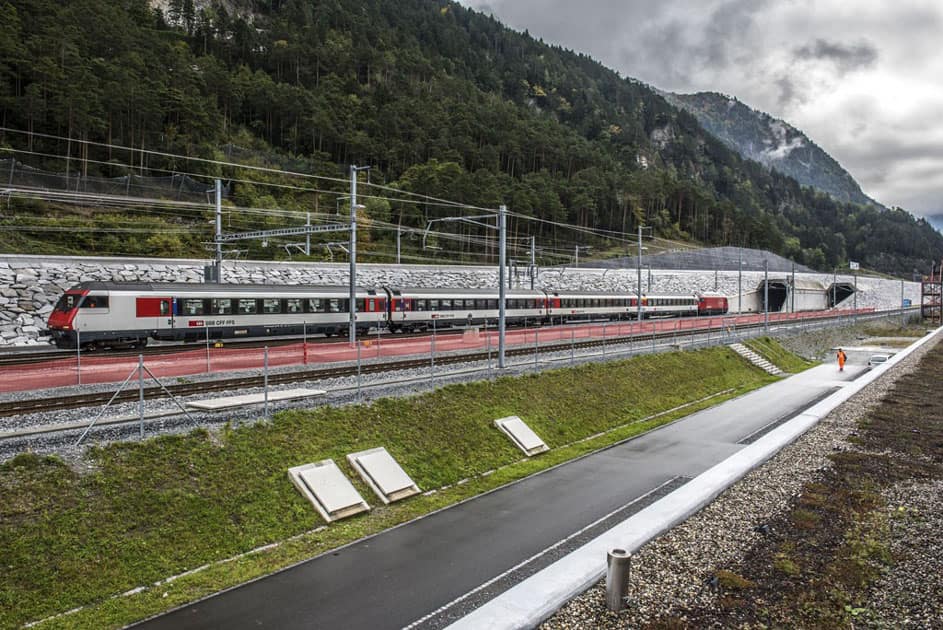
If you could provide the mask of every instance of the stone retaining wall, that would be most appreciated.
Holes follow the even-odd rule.
[[[85,281],[202,282],[205,260],[137,259],[0,255],[0,346],[45,344],[47,338],[40,334],[56,300],[69,286]],[[363,286],[444,287],[485,288],[496,286],[498,275],[496,267],[358,264],[358,284]],[[230,283],[312,284],[347,286],[349,274],[348,264],[332,263],[279,263],[252,261],[226,261],[223,271],[224,282]],[[539,289],[636,292],[636,269],[547,268],[539,270],[534,284]],[[731,310],[737,309],[738,273],[729,271],[713,272],[653,270],[650,288],[647,270],[642,271],[642,292],[665,294],[681,294],[716,290],[731,297]],[[901,296],[901,281],[862,277],[858,279],[858,306],[882,309],[898,308]],[[742,277],[743,311],[754,311],[760,308],[756,291],[764,273],[744,271]],[[797,278],[820,282],[824,289],[834,281],[832,274],[797,274]],[[919,305],[920,288],[918,283],[904,282],[905,297]],[[530,288],[530,280],[525,268],[511,273],[516,287]],[[788,274],[770,272],[770,279],[785,279]],[[850,276],[838,276],[838,282],[854,282]]]

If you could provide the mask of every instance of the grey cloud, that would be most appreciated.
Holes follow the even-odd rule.
[[[779,95],[778,102],[784,109],[802,101],[797,88],[792,78],[787,75],[782,75],[775,82],[779,90]]]
[[[851,45],[828,41],[820,38],[810,44],[794,49],[793,54],[797,60],[822,60],[834,63],[840,74],[843,75],[855,70],[872,66],[877,61],[879,54],[875,46],[865,41]]]

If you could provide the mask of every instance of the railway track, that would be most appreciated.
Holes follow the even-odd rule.
[[[198,342],[183,344],[173,344],[150,346],[140,349],[118,350],[82,350],[82,357],[102,357],[115,358],[145,356],[157,356],[186,351],[202,349],[206,346]],[[61,359],[74,359],[77,354],[75,350],[48,349],[36,352],[12,352],[0,353],[0,366],[28,365]],[[303,342],[303,337],[290,337],[291,338],[256,339],[249,341],[229,340],[225,342],[224,347],[232,349],[252,349],[267,346],[271,348]],[[307,342],[312,345],[325,345],[348,342],[346,337],[308,337]],[[400,339],[425,335],[429,333],[398,333],[395,338]],[[436,333],[440,335],[457,334],[462,331],[443,331]],[[391,338],[388,333],[381,337],[385,339]],[[376,337],[369,335],[361,339]]]
[[[111,391],[38,398],[0,403],[0,418],[42,412],[59,411],[103,405],[116,395]],[[650,341],[654,344],[665,339],[682,340],[705,334],[707,329],[690,329],[681,331],[650,332],[603,339],[594,339],[539,345],[538,353],[549,353]],[[191,383],[165,384],[166,390],[175,396],[182,396],[263,387],[264,376],[249,376]],[[359,372],[356,365],[268,374],[268,384],[275,385],[353,376]],[[359,370],[361,374],[398,371],[428,367],[431,359],[424,357],[377,363],[361,363]],[[483,361],[496,358],[496,351],[485,352],[458,353],[435,356],[435,365],[441,365]],[[119,393],[113,403],[124,403],[138,401],[140,393],[138,388],[132,387]],[[507,348],[506,356],[534,356],[536,351],[533,346]],[[159,386],[144,387],[144,399],[154,399],[165,395]],[[765,324],[757,323],[737,325],[737,333],[763,328]],[[810,320],[776,321],[775,326],[808,325]],[[879,312],[860,315],[861,320],[888,316]],[[814,320],[818,323],[828,323],[838,317],[827,317]]]

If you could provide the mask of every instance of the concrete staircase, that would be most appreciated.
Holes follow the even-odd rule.
[[[728,346],[754,365],[762,369],[772,375],[779,376],[785,374],[782,370],[752,350],[740,343],[735,343]]]

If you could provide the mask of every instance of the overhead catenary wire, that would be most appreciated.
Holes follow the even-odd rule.
[[[116,196],[99,193],[83,193],[76,191],[57,192],[37,189],[6,189],[6,194],[39,198],[66,203],[79,203],[131,210],[137,206],[146,206],[151,209],[180,210],[204,212],[215,209],[210,203],[162,199],[151,197]],[[347,185],[347,179],[206,158],[187,156],[154,150],[72,138],[50,134],[29,132],[0,126],[0,131],[31,135],[56,141],[83,144],[134,153],[143,153],[183,162],[191,161],[288,177],[294,177]],[[485,208],[401,189],[389,185],[364,181],[361,185],[397,195],[361,194],[360,198],[379,200],[397,204],[418,205],[451,210],[496,212],[491,208]],[[634,234],[566,223],[514,212],[508,215],[518,220],[530,221],[623,244],[634,242]],[[345,191],[252,179],[228,178],[226,181],[307,193],[323,194],[340,198],[346,196]],[[276,216],[301,220],[308,214],[305,210],[226,206],[224,212],[236,214]],[[77,161],[134,170],[133,166],[82,157],[65,156],[27,150],[3,147],[0,153],[19,153],[52,159]],[[449,239],[472,245],[494,246],[489,237],[470,234],[453,235],[445,232],[429,232],[438,238]],[[183,170],[151,167],[148,172],[160,172],[197,178],[209,178],[206,174]],[[375,229],[406,229],[401,226],[370,219]],[[166,186],[135,184],[138,189],[165,190]],[[541,244],[541,256],[553,255],[550,247]],[[336,220],[336,215],[323,221]],[[526,241],[530,236],[516,238]],[[658,241],[673,243],[665,238]],[[558,247],[557,252],[566,250]]]
[[[126,151],[130,153],[141,153],[185,161],[194,161],[214,165],[294,177],[332,182],[346,185],[350,181],[345,178],[311,174],[259,166],[192,156],[186,156],[150,149],[127,147],[127,146],[73,138],[37,132],[31,132],[0,126],[0,131],[35,136],[68,143],[85,144],[115,150]],[[361,184],[416,198],[411,200],[395,199],[400,202],[412,203],[438,204],[455,208],[466,208],[470,210],[496,212],[495,208],[484,208],[401,189],[377,183],[367,182]],[[3,148],[2,150],[33,154],[53,158],[82,161],[106,165],[113,167],[120,166],[113,162],[44,154],[21,149]],[[279,186],[278,184],[244,179],[244,183]],[[192,173],[176,170],[172,172],[199,177],[211,177],[205,174]],[[320,190],[327,194],[336,194],[340,191]],[[375,198],[383,199],[386,197],[376,196]],[[168,172],[168,169],[156,169]],[[133,165],[126,168],[134,169]]]

